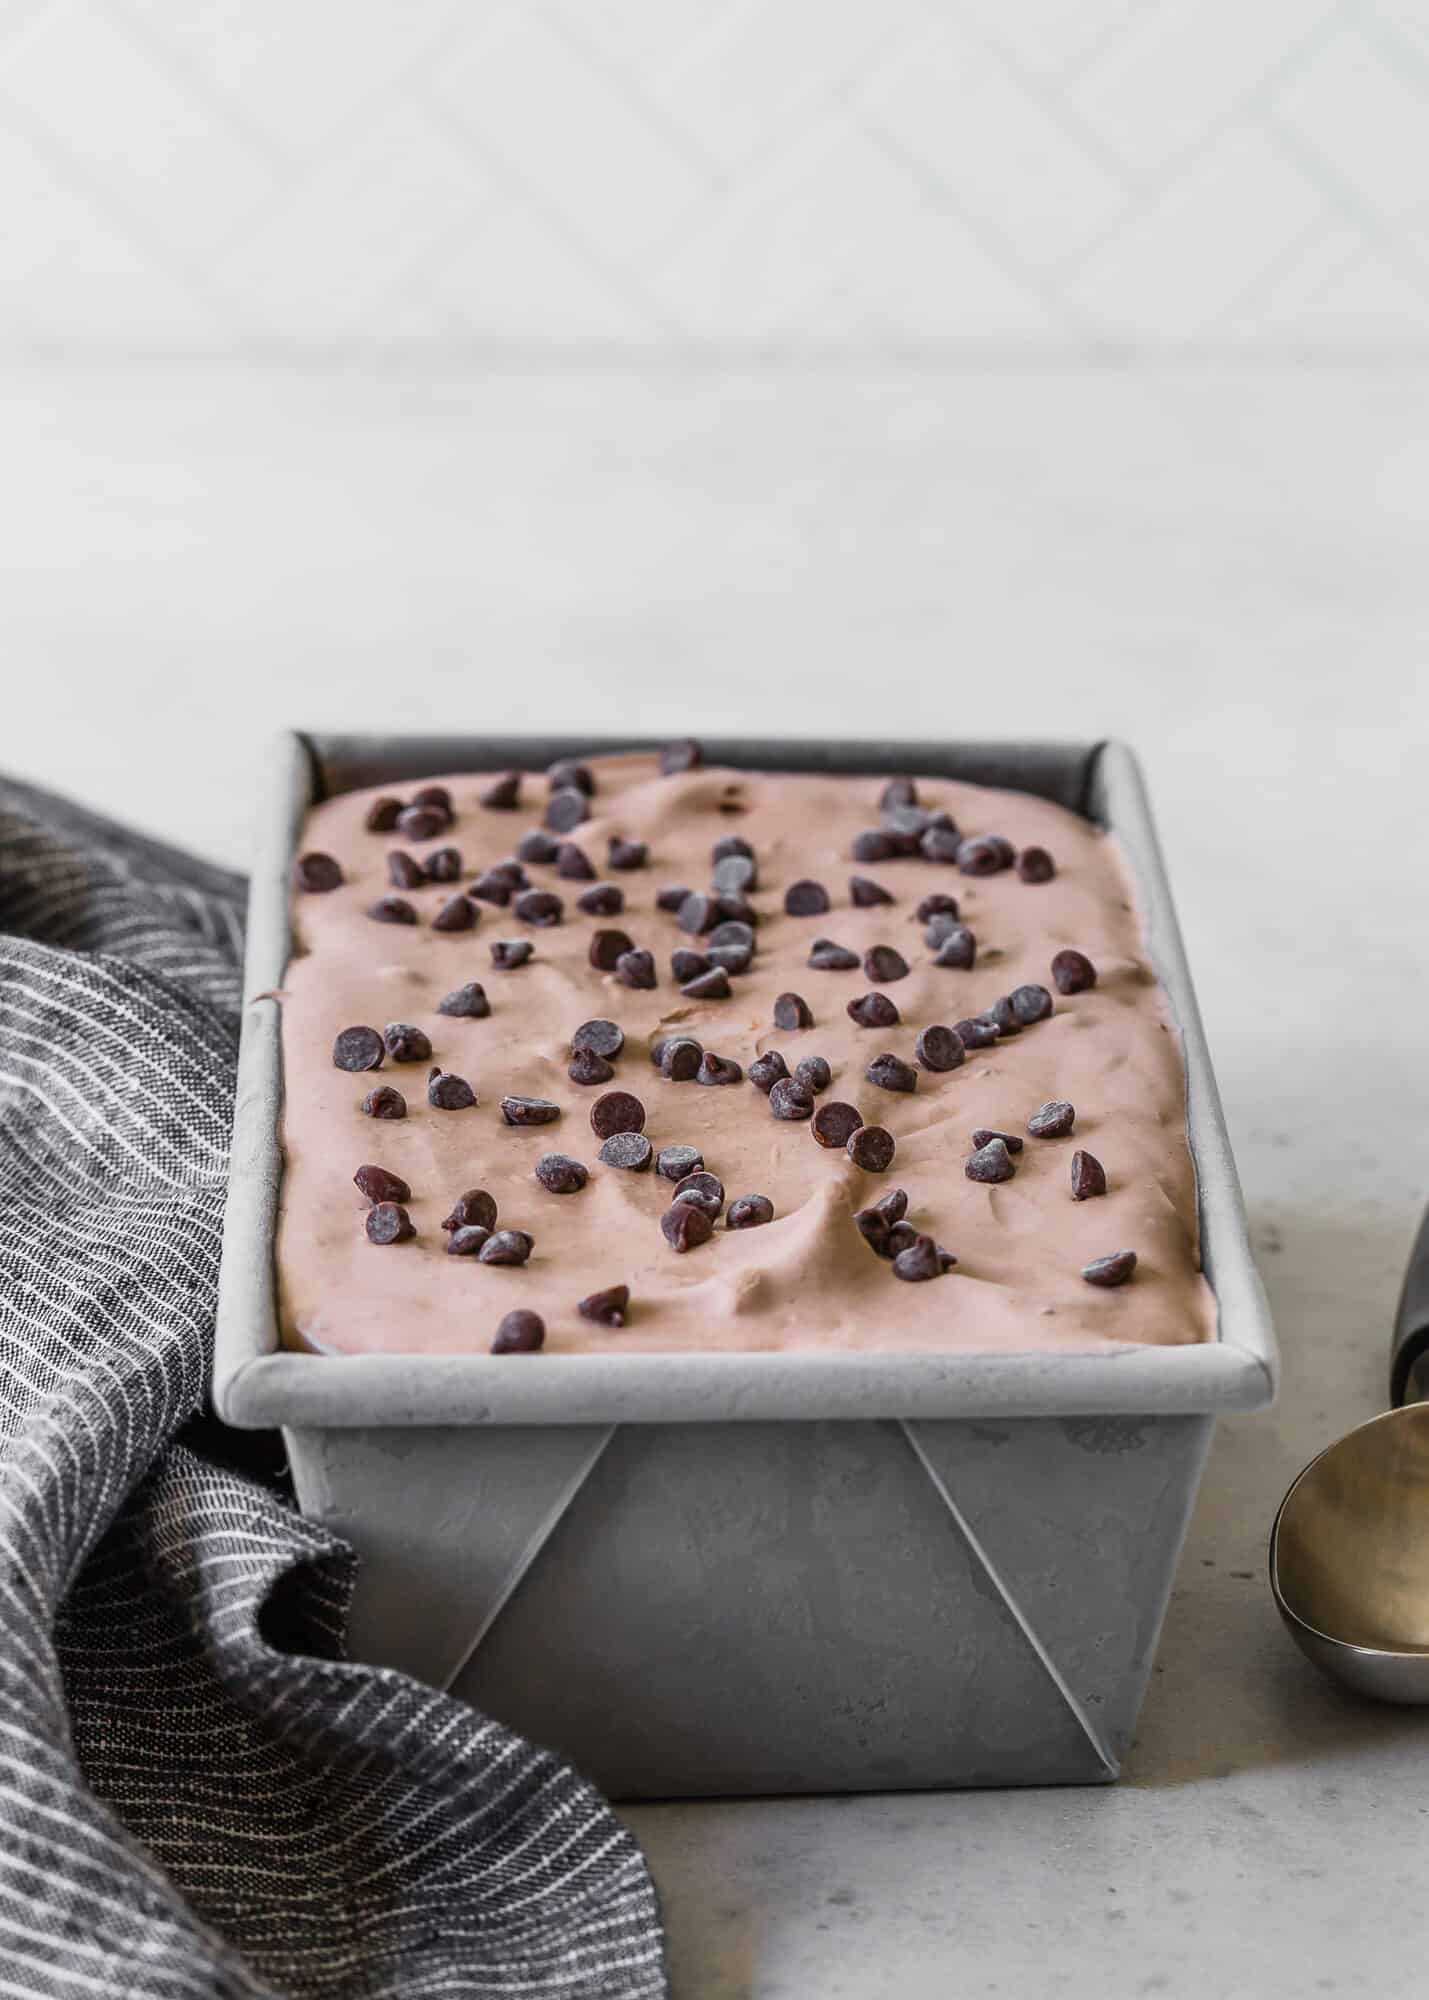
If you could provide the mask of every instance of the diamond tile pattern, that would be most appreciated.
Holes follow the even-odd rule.
[[[552,351],[1091,351],[1121,347],[1414,348],[1429,335],[1429,19],[1404,0],[1017,0],[374,0],[0,0],[0,347],[140,346],[227,351],[488,345]]]

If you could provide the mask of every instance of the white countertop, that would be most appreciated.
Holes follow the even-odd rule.
[[[0,375],[0,642],[6,767],[241,866],[264,737],[280,725],[858,734],[1127,736],[1145,757],[1286,1363],[1278,1410],[1223,1425],[1188,1542],[1137,1744],[1118,1789],[688,1805],[631,1810],[665,1896],[678,2000],[944,2000],[944,1996],[1406,1996],[1423,1991],[1426,1715],[1362,1705],[1320,1683],[1282,1634],[1264,1582],[1264,1538],[1283,1486],[1320,1444],[1384,1406],[1388,1320],[1429,1176],[1426,1051],[1429,698],[1429,376],[1407,370],[1045,374],[907,371],[410,374],[168,372]]]

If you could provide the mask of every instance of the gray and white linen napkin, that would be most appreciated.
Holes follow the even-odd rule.
[[[180,1996],[575,1996],[633,2000],[667,1991],[656,1898],[639,1849],[599,1796],[559,1761],[464,1706],[395,1673],[346,1663],[342,1635],[354,1561],[345,1547],[303,1521],[276,1490],[215,1460],[245,1445],[199,1417],[211,1348],[240,992],[242,881],[20,785],[0,784],[0,1994],[19,2000],[180,2000]]]

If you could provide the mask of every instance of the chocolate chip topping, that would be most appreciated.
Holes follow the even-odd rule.
[[[518,1266],[526,1263],[534,1247],[533,1239],[528,1233],[520,1230],[504,1229],[492,1233],[481,1246],[478,1253],[479,1262],[507,1266]]]
[[[592,1049],[576,1049],[569,1062],[567,1073],[571,1081],[581,1086],[591,1086],[611,1081],[617,1073],[612,1063]]]
[[[516,969],[529,963],[533,955],[534,948],[530,941],[523,939],[505,939],[492,942],[490,948],[493,967],[502,970]]]
[[[991,1046],[998,1040],[998,1024],[987,1015],[966,1018],[957,1022],[955,1030],[967,1051],[978,1050]]]
[[[488,1018],[491,1012],[490,1003],[480,982],[469,982],[449,993],[439,1002],[437,1011],[446,1016],[465,1018]]]
[[[548,1153],[539,1157],[534,1168],[535,1177],[547,1191],[557,1194],[577,1193],[586,1186],[589,1176],[584,1165],[570,1156],[559,1153]]]
[[[786,914],[796,917],[805,917],[827,913],[831,906],[827,891],[820,883],[805,878],[790,885],[785,893],[783,906]]]
[[[891,1165],[896,1150],[893,1135],[884,1128],[876,1125],[863,1125],[848,1140],[846,1150],[851,1161],[863,1171],[882,1173]]]
[[[1073,1200],[1080,1201],[1104,1195],[1108,1189],[1105,1171],[1100,1162],[1088,1152],[1078,1150],[1073,1155],[1071,1165],[1071,1187]]]
[[[543,1346],[545,1337],[545,1323],[537,1312],[518,1307],[506,1313],[499,1322],[489,1350],[494,1354],[538,1352]]]
[[[927,1235],[915,1234],[911,1243],[900,1249],[894,1257],[892,1266],[895,1277],[907,1282],[920,1282],[942,1276],[957,1260],[943,1250]]]
[[[374,800],[367,813],[364,824],[367,831],[377,833],[391,832],[395,827],[402,808],[401,799],[388,795],[383,795]]]
[[[961,1039],[955,1030],[940,1024],[933,1024],[921,1030],[915,1045],[915,1056],[922,1067],[930,1071],[942,1073],[958,1069],[965,1061],[965,1051]]]
[[[1078,950],[1067,948],[1058,952],[1051,961],[1051,973],[1058,992],[1065,996],[1091,989],[1096,984],[1097,974],[1092,962]]]
[[[974,933],[965,926],[956,923],[936,943],[934,962],[940,968],[964,970],[972,970],[976,962],[977,944]],[[932,946],[933,940],[930,934],[928,941]]]
[[[831,1067],[822,1056],[814,1055],[801,1059],[796,1066],[794,1073],[795,1080],[816,1096],[828,1088],[832,1078]]]
[[[463,872],[461,853],[454,847],[448,846],[436,850],[426,858],[425,869],[428,880],[434,882],[448,882],[458,879]]]
[[[590,1050],[605,1058],[615,1058],[622,1052],[625,1040],[624,1031],[616,1022],[601,1018],[584,1021],[571,1036],[571,1051]]]
[[[965,1174],[971,1181],[992,1184],[1012,1180],[1016,1170],[1008,1149],[1003,1140],[995,1137],[971,1155],[965,1162]]]
[[[827,1148],[846,1148],[850,1138],[864,1123],[862,1116],[854,1106],[834,1099],[818,1106],[812,1117],[811,1132],[818,1144]]]
[[[677,984],[684,985],[703,975],[711,969],[711,960],[703,954],[692,949],[681,947],[672,952],[670,963],[671,974]]]
[[[712,953],[734,949],[752,953],[756,941],[754,928],[747,918],[726,915],[708,935],[707,949]],[[721,898],[721,909],[728,909],[732,899]]]
[[[691,935],[701,935],[713,929],[720,918],[719,899],[693,890],[683,898],[676,913],[679,928]]]
[[[624,1326],[629,1309],[630,1293],[628,1285],[616,1284],[590,1293],[578,1302],[577,1311],[583,1317],[595,1323],[612,1327]]]
[[[931,825],[924,830],[919,839],[918,850],[923,858],[931,862],[950,865],[959,862],[963,851],[967,845],[955,828],[938,825]]]
[[[813,1014],[808,1004],[801,996],[793,992],[785,992],[776,997],[773,1008],[773,1020],[776,1027],[789,1032],[810,1028],[815,1024]]]
[[[487,1190],[475,1188],[466,1191],[458,1197],[450,1212],[440,1225],[445,1232],[469,1226],[478,1226],[488,1232],[495,1229],[497,1218],[497,1203]]]
[[[383,1040],[376,1030],[367,1026],[353,1026],[340,1031],[334,1041],[332,1058],[334,1066],[347,1072],[364,1072],[378,1069],[382,1066],[385,1050]]]
[[[750,856],[730,853],[715,863],[711,876],[712,887],[718,895],[737,897],[744,895],[757,887],[757,864]]]
[[[643,948],[635,948],[622,954],[617,958],[614,970],[617,981],[623,985],[635,990],[654,990],[658,983],[657,970],[653,954]]]
[[[917,1087],[917,1073],[914,1067],[893,1053],[884,1053],[872,1058],[865,1071],[866,1080],[878,1087],[896,1093],[913,1093]]]
[[[412,804],[406,807],[399,814],[396,821],[396,830],[408,840],[419,843],[439,837],[450,823],[450,815],[435,807]]]
[[[677,1182],[683,1181],[687,1176],[703,1169],[703,1156],[698,1148],[685,1144],[672,1144],[661,1149],[656,1160],[656,1171],[663,1178]]]
[[[545,828],[558,833],[568,833],[589,817],[589,808],[585,794],[575,786],[555,791],[550,797],[544,813]]]
[[[689,1201],[704,1209],[712,1220],[717,1218],[724,1204],[725,1192],[723,1185],[717,1176],[704,1170],[696,1170],[681,1179],[671,1198],[672,1202]]]
[[[607,1166],[634,1171],[645,1171],[651,1166],[653,1152],[651,1143],[642,1132],[620,1130],[604,1141],[599,1150],[599,1159]]]
[[[918,804],[915,780],[909,776],[901,775],[889,779],[885,784],[879,797],[879,809],[886,812]]]
[[[616,871],[634,871],[648,866],[649,856],[648,845],[644,842],[625,839],[619,836],[611,836],[608,843],[608,865]]]
[[[371,1203],[391,1202],[403,1203],[411,1199],[411,1188],[403,1178],[378,1165],[364,1164],[357,1169],[353,1177],[354,1183]]]
[[[467,896],[495,905],[505,906],[510,903],[514,887],[507,876],[489,869],[468,886]]]
[[[710,1240],[714,1227],[712,1219],[704,1209],[691,1202],[676,1201],[661,1216],[661,1229],[666,1241],[674,1251],[682,1254]]]
[[[371,920],[382,923],[406,925],[415,925],[419,922],[417,912],[411,903],[400,897],[392,895],[381,897],[369,907],[366,913]]]
[[[1010,844],[996,836],[984,836],[963,841],[957,852],[957,865],[963,874],[971,876],[985,876],[1000,872],[1011,865],[1013,854]]]
[[[427,1090],[428,1103],[434,1109],[457,1111],[475,1106],[478,1102],[477,1095],[462,1076],[436,1068],[429,1075]]]
[[[394,1121],[407,1117],[407,1104],[402,1092],[385,1084],[368,1093],[362,1100],[361,1109],[365,1115],[381,1120]]]
[[[749,1194],[737,1198],[730,1204],[725,1219],[726,1230],[738,1230],[765,1225],[774,1219],[773,1203],[763,1194]]]
[[[621,1132],[641,1132],[646,1122],[646,1109],[637,1097],[626,1091],[616,1090],[604,1093],[591,1105],[590,1124],[597,1137],[604,1139]]]
[[[579,846],[572,842],[564,842],[559,845],[556,857],[556,873],[564,880],[595,881],[596,871],[589,858]]]
[[[895,899],[891,892],[877,882],[868,877],[853,875],[849,881],[850,898],[854,907],[863,908],[894,903]]]
[[[788,1066],[782,1054],[776,1050],[771,1050],[756,1058],[750,1065],[749,1078],[758,1090],[767,1095],[775,1083],[789,1076]]]
[[[443,814],[450,824],[456,815],[450,791],[443,785],[431,784],[422,787],[413,794],[411,805],[433,809]]]
[[[1044,847],[1033,845],[1020,852],[1017,864],[1017,873],[1023,882],[1031,884],[1041,884],[1053,879],[1056,872],[1052,856]]]
[[[698,1085],[714,1087],[739,1084],[743,1078],[743,1068],[736,1060],[722,1057],[710,1051],[704,1051],[695,1079]]]
[[[589,963],[596,969],[608,972],[614,970],[620,958],[635,949],[634,942],[622,929],[598,929],[592,933],[588,949]]]
[[[597,916],[612,916],[623,913],[625,903],[624,892],[617,884],[598,884],[577,896],[576,906],[583,914]]]
[[[299,857],[294,868],[294,881],[299,891],[307,893],[327,893],[341,886],[344,878],[340,864],[331,855],[318,851],[311,851]]]
[[[1024,1025],[1013,1004],[1011,996],[1007,995],[997,1000],[987,1014],[987,1018],[991,1020],[998,1032],[999,1036],[1010,1037],[1020,1034]]]
[[[1075,1120],[1075,1108],[1069,1101],[1048,1101],[1039,1106],[1027,1120],[1027,1130],[1032,1136],[1047,1139],[1065,1136],[1072,1131]]]
[[[974,1149],[981,1149],[994,1140],[1000,1140],[1011,1154],[1021,1153],[1024,1149],[1024,1139],[1019,1135],[988,1128],[975,1128],[970,1136]]]
[[[384,1029],[383,1038],[386,1054],[394,1062],[430,1061],[432,1054],[432,1045],[425,1031],[409,1023],[390,1022]]]
[[[678,913],[682,905],[692,892],[688,887],[680,885],[668,885],[661,888],[656,894],[656,907],[661,911],[673,914]]]
[[[574,789],[586,797],[594,796],[596,789],[594,774],[587,765],[575,758],[563,758],[550,763],[545,772],[550,792],[555,793],[564,789]]]
[[[955,925],[961,916],[957,899],[948,894],[935,892],[924,897],[917,906],[916,917],[921,924],[929,925],[936,917],[946,917]]]
[[[897,1006],[886,994],[868,993],[857,997],[847,1003],[846,1012],[858,1026],[872,1028],[888,1028],[898,1025],[901,1018]]]
[[[865,977],[876,984],[885,984],[903,979],[908,975],[909,967],[899,952],[891,946],[873,946],[865,953],[862,963]]]
[[[711,866],[716,865],[725,858],[734,855],[742,856],[748,859],[755,859],[755,851],[749,842],[742,836],[731,834],[722,837],[713,844],[710,855]]]
[[[676,775],[698,768],[703,762],[703,748],[697,740],[690,738],[671,742],[661,750],[659,764],[662,775]]]
[[[769,1092],[770,1111],[775,1118],[784,1121],[795,1121],[811,1118],[814,1110],[814,1095],[803,1084],[789,1076],[775,1081]]]
[[[497,779],[479,794],[479,805],[489,810],[509,811],[517,809],[520,801],[521,773],[511,771]]]
[[[874,864],[892,859],[902,851],[895,836],[881,829],[871,829],[859,833],[852,842],[851,853],[853,859],[864,864]]]
[[[445,901],[432,920],[432,929],[445,934],[470,931],[479,922],[479,913],[467,896],[459,894]]]
[[[1115,1288],[1129,1280],[1138,1265],[1137,1252],[1130,1250],[1122,1250],[1096,1259],[1083,1268],[1081,1275],[1089,1284],[1103,1288]]]
[[[857,953],[829,939],[819,939],[814,942],[807,961],[810,968],[827,971],[841,971],[858,969],[860,961]]]
[[[662,1045],[660,1065],[662,1074],[672,1082],[692,1081],[698,1077],[704,1054],[702,1045],[696,1038],[685,1036],[669,1037]]]
[[[468,1225],[454,1228],[446,1239],[445,1254],[456,1256],[477,1256],[492,1232],[488,1228],[476,1225]]]
[[[560,1116],[560,1106],[554,1102],[543,1098],[520,1095],[505,1095],[499,1103],[504,1122],[510,1127],[525,1127],[543,1125],[555,1122]]]
[[[564,911],[562,898],[550,890],[529,889],[517,896],[513,908],[518,919],[538,927],[550,927],[561,923]]]
[[[1030,1026],[1050,1016],[1053,1010],[1053,999],[1047,988],[1038,984],[1024,984],[1015,988],[1008,998],[1014,1016],[1021,1026]]]
[[[393,1201],[381,1201],[369,1210],[365,1223],[366,1234],[370,1242],[379,1245],[389,1245],[410,1239],[416,1234],[407,1211],[400,1203]]]
[[[715,966],[681,987],[682,994],[687,998],[698,1001],[726,1000],[732,997],[732,989],[727,972],[722,967]]]

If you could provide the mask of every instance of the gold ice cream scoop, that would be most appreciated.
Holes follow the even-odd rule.
[[[1429,1219],[1427,1214],[1414,1247],[1396,1320],[1391,1365],[1391,1400],[1395,1407],[1356,1428],[1313,1460],[1288,1490],[1271,1531],[1269,1557],[1271,1589],[1288,1628],[1308,1658],[1324,1672],[1363,1693],[1396,1703],[1429,1703],[1429,1399],[1429,1353]]]

